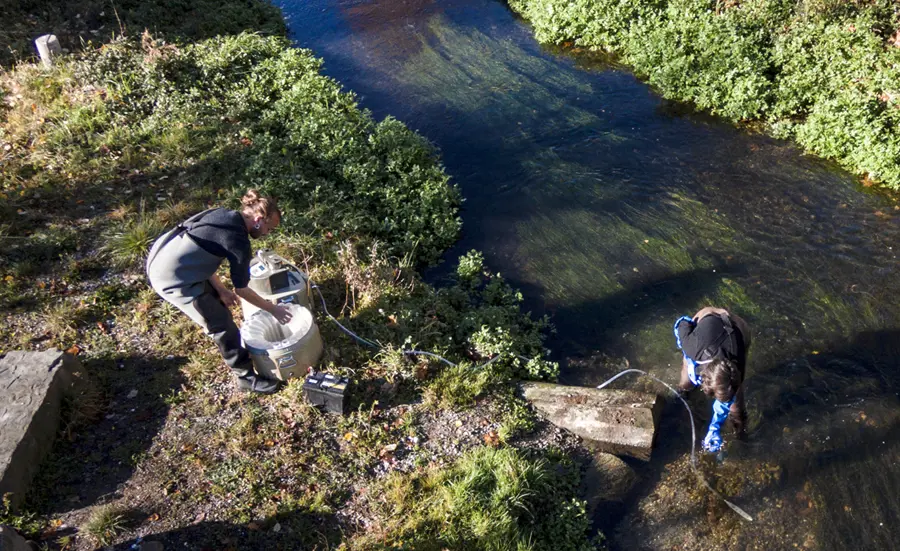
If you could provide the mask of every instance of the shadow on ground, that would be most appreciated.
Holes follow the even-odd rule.
[[[120,492],[122,484],[130,478],[137,464],[165,423],[169,408],[166,398],[179,392],[183,379],[178,367],[187,362],[183,355],[168,359],[139,356],[128,356],[84,361],[82,377],[88,379],[83,385],[89,389],[77,394],[65,404],[62,422],[63,429],[35,478],[27,499],[29,509],[54,514],[110,501]]]

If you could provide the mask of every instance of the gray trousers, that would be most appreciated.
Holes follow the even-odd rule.
[[[173,235],[166,234],[160,238],[151,250],[147,265],[147,274],[152,287],[162,298],[180,310],[201,327],[213,339],[225,362],[239,378],[252,373],[252,362],[248,352],[242,344],[240,334],[230,311],[224,304],[209,279],[222,260],[198,247],[191,238],[181,232]]]

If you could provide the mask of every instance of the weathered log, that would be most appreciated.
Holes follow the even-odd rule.
[[[523,396],[552,423],[582,437],[589,448],[618,455],[627,455],[649,461],[663,403],[657,395],[634,391],[586,388],[542,383],[522,383],[521,388]]]

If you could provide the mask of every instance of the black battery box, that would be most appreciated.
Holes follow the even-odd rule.
[[[348,403],[347,393],[350,382],[348,378],[342,378],[329,374],[314,372],[307,376],[302,387],[305,398],[310,404],[323,407],[328,412],[344,414]]]

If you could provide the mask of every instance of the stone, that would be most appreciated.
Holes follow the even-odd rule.
[[[38,551],[38,546],[32,542],[28,542],[25,538],[18,534],[11,526],[0,525],[0,551]]]
[[[628,390],[609,390],[530,382],[519,385],[522,395],[528,401],[552,423],[583,438],[586,446],[594,450],[620,455],[625,455],[649,461],[663,404],[658,395]]]
[[[0,408],[0,495],[12,493],[11,502],[14,507],[20,504],[41,461],[50,449],[58,429],[61,400],[72,384],[71,373],[80,367],[77,358],[53,348],[42,352],[12,351],[0,360],[0,391],[4,398]]]
[[[602,502],[622,502],[637,481],[637,476],[632,468],[621,459],[611,454],[597,451],[590,462],[582,478],[582,490],[587,502],[587,509],[590,516]]]
[[[45,67],[52,67],[55,57],[59,56],[62,52],[60,44],[56,36],[52,34],[47,34],[39,37],[35,40],[35,44],[41,59]]]

